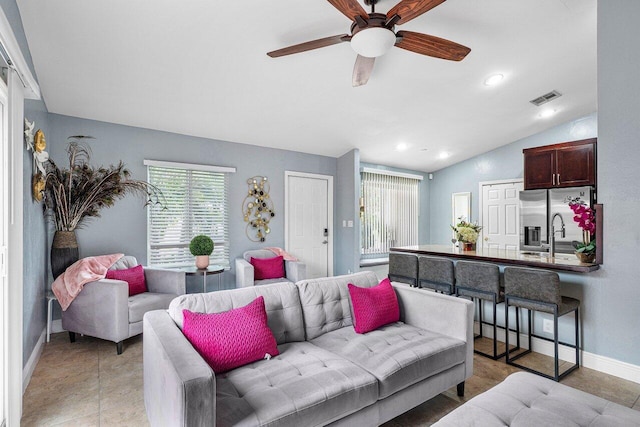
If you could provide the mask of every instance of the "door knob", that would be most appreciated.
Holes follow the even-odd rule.
[[[321,243],[323,244],[327,244],[328,242],[329,241],[325,240]]]

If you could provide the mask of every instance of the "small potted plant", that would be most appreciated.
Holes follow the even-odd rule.
[[[471,223],[466,221],[464,217],[460,217],[458,223],[454,226],[450,226],[455,233],[455,239],[453,239],[454,244],[456,240],[460,242],[463,250],[466,251],[474,251],[476,248],[476,244],[480,230],[483,228],[476,223]]]
[[[189,248],[191,253],[196,257],[196,267],[199,269],[206,269],[209,264],[209,257],[213,251],[214,247],[214,243],[212,239],[205,235],[198,235],[191,240]]]
[[[583,263],[592,263],[595,261],[596,253],[596,242],[594,234],[595,230],[595,214],[592,208],[586,205],[586,203],[578,197],[569,200],[568,204],[574,213],[574,220],[582,230],[582,234],[583,238],[582,242],[576,241],[572,242],[577,258]]]

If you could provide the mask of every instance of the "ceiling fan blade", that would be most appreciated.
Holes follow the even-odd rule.
[[[366,20],[369,16],[360,4],[355,0],[328,0],[331,4],[348,18],[352,21],[356,19],[356,16],[360,16]]]
[[[346,34],[338,35],[315,40],[291,46],[270,52],[266,54],[273,58],[293,54],[307,51],[345,42],[350,40],[350,36]]]
[[[401,18],[395,22],[399,25],[403,24],[413,19],[443,3],[446,0],[402,0],[387,12],[387,19],[391,19],[396,14]]]
[[[455,61],[462,61],[471,50],[470,48],[464,46],[448,40],[420,33],[405,31],[398,31],[395,35],[401,39],[394,45],[396,46],[420,54],[443,59]]]
[[[352,86],[355,87],[365,85],[368,81],[373,69],[375,61],[375,58],[365,57],[361,55],[358,55],[355,63],[353,72],[352,81]]]

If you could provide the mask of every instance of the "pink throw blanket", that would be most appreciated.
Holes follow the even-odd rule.
[[[289,261],[298,261],[298,259],[294,256],[285,251],[281,248],[277,247],[267,247],[264,249],[267,249],[273,252],[278,256],[283,256],[283,259]]]
[[[74,299],[80,292],[85,284],[94,281],[99,280],[104,278],[108,269],[117,261],[125,255],[123,254],[112,254],[85,258],[79,260],[67,268],[54,282],[52,286],[52,290],[61,306],[63,311],[67,309]]]

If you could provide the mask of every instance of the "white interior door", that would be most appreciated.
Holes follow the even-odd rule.
[[[332,237],[333,211],[332,201],[333,197],[333,177],[329,176],[291,172],[285,172],[286,189],[285,230],[285,249],[306,264],[307,278],[327,277],[333,274],[333,241]]]
[[[504,182],[480,183],[482,197],[481,208],[482,242],[484,248],[518,250],[519,246],[519,191],[523,190],[523,181],[509,181]]]

